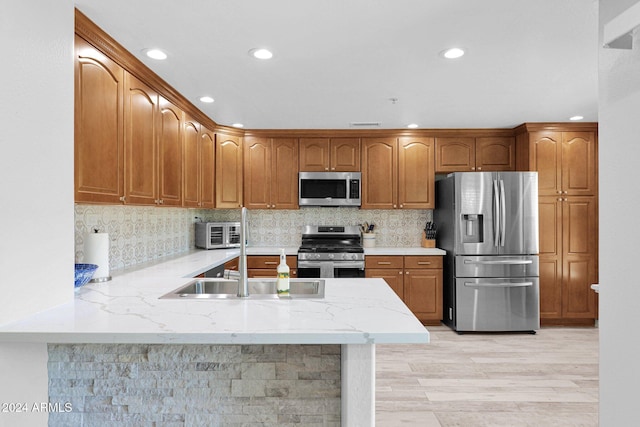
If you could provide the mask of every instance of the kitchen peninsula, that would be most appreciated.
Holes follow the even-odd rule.
[[[77,290],[73,301],[0,328],[0,342],[49,342],[49,402],[69,403],[73,411],[49,414],[50,425],[68,425],[80,419],[98,422],[121,421],[169,421],[211,424],[230,422],[298,423],[306,425],[373,425],[375,413],[375,343],[402,343],[425,344],[429,339],[429,333],[382,279],[326,279],[325,299],[289,300],[163,300],[158,297],[179,287],[201,272],[238,256],[239,250],[195,251],[157,263],[115,274],[112,281],[87,285]]]

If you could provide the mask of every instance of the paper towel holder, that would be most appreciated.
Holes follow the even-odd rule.
[[[112,280],[112,276],[109,275],[107,276],[93,278],[87,283],[99,283],[108,281]],[[100,232],[100,231],[97,227],[92,229],[92,232],[96,234]],[[108,259],[108,254],[107,257]]]

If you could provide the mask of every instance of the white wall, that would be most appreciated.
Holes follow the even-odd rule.
[[[640,37],[636,34],[633,50],[600,49],[599,65],[600,217],[600,425],[606,427],[640,425],[640,412],[638,408],[637,389],[640,382],[640,342],[638,330],[640,323],[640,282],[638,278],[640,228],[638,220],[640,212],[640,167]],[[637,2],[637,0],[601,0],[599,21],[601,33],[604,24]]]
[[[5,323],[71,300],[73,295],[74,234],[73,189],[73,54],[74,6],[72,0],[22,0],[3,3],[0,15],[0,50],[3,54],[2,69],[2,101],[0,105],[0,193],[2,200],[0,219],[0,324]],[[31,403],[47,402],[46,344],[0,344],[0,402],[26,402]],[[17,414],[0,413],[0,426],[40,426],[46,424],[46,414],[31,413]]]
[[[73,299],[74,230],[73,219],[73,50],[74,14],[72,1],[23,0],[3,3],[0,19],[0,50],[3,54],[2,77],[2,101],[0,105],[0,146],[2,150],[0,157],[0,194],[2,198],[0,229],[0,293],[2,297],[1,324]]]

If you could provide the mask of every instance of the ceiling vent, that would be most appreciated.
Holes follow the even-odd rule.
[[[378,122],[351,122],[350,125],[350,127],[380,127],[382,123]]]

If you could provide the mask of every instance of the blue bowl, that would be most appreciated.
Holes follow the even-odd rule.
[[[75,288],[81,287],[90,281],[98,267],[98,265],[92,264],[75,264]]]

